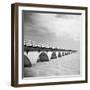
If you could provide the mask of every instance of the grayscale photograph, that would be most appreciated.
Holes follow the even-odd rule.
[[[47,12],[36,12],[27,10],[23,10],[22,13],[22,21],[23,39],[23,53],[22,51],[23,57],[23,66],[22,64],[23,77],[45,77],[56,76],[54,77],[61,76],[67,76],[80,75],[80,47],[81,33],[80,35],[82,28],[82,15],[79,13],[75,14],[75,13],[60,13],[51,12],[53,13]]]

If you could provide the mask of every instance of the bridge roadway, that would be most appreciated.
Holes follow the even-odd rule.
[[[24,52],[25,50],[28,54],[29,51],[39,51],[37,52],[43,51],[47,51],[45,52],[52,51],[53,52],[54,51],[67,52],[76,52],[76,50],[71,50],[61,49],[49,47],[44,47],[32,46],[24,46]]]

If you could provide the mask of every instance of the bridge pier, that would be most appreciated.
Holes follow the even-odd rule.
[[[40,52],[36,51],[29,51],[28,53],[28,57],[30,60],[32,64],[36,64],[39,57]]]
[[[51,51],[50,51],[49,50],[47,54],[50,61],[52,53]]]

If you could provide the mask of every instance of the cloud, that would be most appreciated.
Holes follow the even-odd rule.
[[[57,46],[68,48],[79,48],[80,35],[81,29],[81,15],[61,14],[54,14],[42,13],[38,13],[24,12],[23,16],[24,18],[23,26],[24,28],[24,39],[30,40],[28,39],[34,40],[38,42],[38,41],[40,42],[44,41],[46,42],[50,42],[50,44]],[[75,45],[71,46],[71,44],[72,43]]]

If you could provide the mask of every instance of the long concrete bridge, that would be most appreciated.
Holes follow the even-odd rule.
[[[28,57],[31,64],[36,64],[37,62],[41,62],[48,61],[54,59],[59,58],[63,56],[73,54],[71,53],[77,52],[77,50],[73,50],[63,49],[52,47],[48,47],[37,45],[35,45],[31,44],[33,45],[28,45],[28,47],[25,43],[24,48],[24,55]]]

